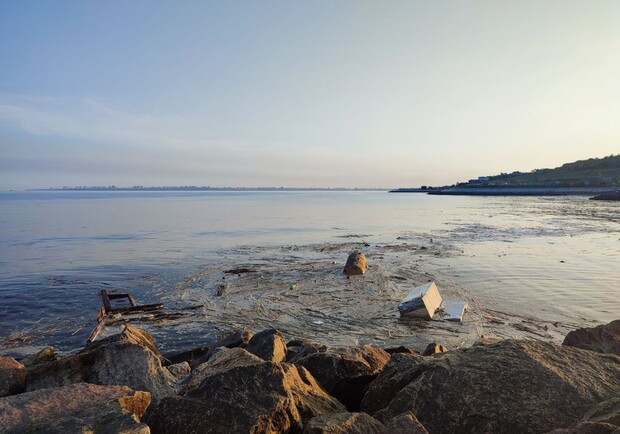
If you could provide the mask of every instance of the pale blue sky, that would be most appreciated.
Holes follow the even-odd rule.
[[[451,183],[480,175],[561,165],[569,161],[620,152],[620,2],[616,1],[287,1],[56,1],[0,0],[0,189],[76,185],[194,185],[391,187]]]

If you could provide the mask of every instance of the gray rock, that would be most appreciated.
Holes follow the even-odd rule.
[[[269,329],[260,332],[254,335],[249,342],[246,349],[266,361],[280,362],[285,360],[287,351],[285,341],[282,333],[274,329]]]
[[[0,399],[0,433],[56,433],[60,434],[73,433],[113,433],[148,434],[151,430],[144,424],[140,423],[140,419],[150,403],[150,394],[146,392],[136,392],[125,386],[102,386],[83,383],[63,387],[38,390]]]
[[[238,347],[245,348],[253,336],[253,334],[249,329],[246,328],[234,331],[222,336],[222,337],[211,346],[211,350],[204,355],[189,362],[192,368],[208,361],[215,349],[222,347],[230,348],[234,348]]]
[[[56,359],[54,348],[50,346],[46,346],[41,350],[37,353],[31,354],[25,357],[20,361],[24,366],[29,367],[43,363],[52,361]]]
[[[369,415],[365,413],[356,413],[342,412],[337,413],[321,415],[314,418],[304,427],[303,434],[385,434],[388,432],[385,426]]]
[[[129,343],[138,345],[148,349],[162,362],[165,360],[159,351],[152,336],[146,331],[129,324],[123,330],[120,334],[113,335],[101,340],[88,343],[86,347],[82,352],[87,352],[99,347],[115,343]]]
[[[479,346],[447,353],[441,357],[426,358],[421,362],[412,358],[407,374],[412,380],[390,398],[394,392],[384,396],[369,396],[375,393],[385,393],[385,388],[371,386],[365,400],[376,404],[383,399],[387,406],[373,415],[383,422],[410,410],[429,432],[456,433],[470,432],[523,433],[539,433],[575,425],[598,403],[620,395],[620,357],[535,341],[523,341],[507,340],[495,345]],[[382,383],[385,371],[374,382]]]
[[[166,368],[173,376],[177,378],[184,377],[190,375],[191,371],[191,367],[187,361],[182,362],[174,364],[166,367]]]
[[[34,366],[28,371],[27,390],[31,391],[49,387],[57,387],[82,382],[104,385],[124,385],[136,390],[145,390],[150,392],[155,401],[174,393],[175,378],[168,370],[162,367],[160,359],[147,347],[121,340],[111,340],[106,343],[97,346],[89,351],[66,357],[52,362]]]
[[[391,419],[386,425],[387,429],[390,434],[428,434],[428,431],[424,427],[417,419],[414,414],[410,412],[406,412]]]
[[[351,348],[312,353],[301,358],[295,359],[295,363],[308,369],[328,393],[335,397],[346,406],[349,411],[359,411],[360,403],[367,389],[368,385],[379,373],[390,359],[390,355],[383,350],[366,344],[363,348]]]
[[[173,396],[163,399],[154,410],[148,422],[153,433],[198,433],[297,432],[301,430],[303,423],[320,414],[343,411],[344,407],[321,388],[307,370],[285,363],[263,362],[237,367],[213,374],[204,379],[198,388],[190,390],[185,396]]]
[[[361,410],[370,414],[374,414],[381,409],[387,406],[398,392],[412,381],[419,375],[415,367],[420,364],[425,360],[422,356],[402,353],[398,353],[393,355],[382,371],[376,379],[370,383],[368,390],[361,403]]]
[[[24,390],[27,371],[24,365],[12,358],[8,357],[0,356],[0,397],[21,393]]]
[[[208,377],[215,374],[227,371],[233,368],[264,362],[261,358],[241,348],[232,348],[230,349],[223,347],[207,362],[200,365],[194,368],[184,388],[183,393],[186,393],[192,389],[196,388]]]
[[[577,347],[582,349],[604,353],[610,353],[620,355],[620,320],[616,320],[607,324],[598,326],[593,328],[582,328],[569,332],[563,341],[563,345]]]

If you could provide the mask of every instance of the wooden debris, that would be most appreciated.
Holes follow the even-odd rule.
[[[365,256],[361,252],[357,251],[350,254],[347,260],[346,264],[344,268],[344,273],[348,275],[361,275],[365,273],[367,269],[367,261]]]

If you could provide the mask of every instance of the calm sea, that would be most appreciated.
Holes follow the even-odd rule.
[[[454,247],[456,254],[428,259],[427,266],[481,298],[515,309],[529,311],[541,317],[564,318],[583,325],[620,319],[620,203],[592,201],[582,197],[455,197],[373,192],[0,192],[0,353],[16,352],[16,348],[50,343],[65,352],[82,346],[94,323],[102,289],[130,290],[141,303],[157,302],[165,291],[202,267],[217,263],[224,252],[243,246],[296,245],[324,242],[341,242],[351,235],[370,243],[397,243],[403,240],[441,243]]]

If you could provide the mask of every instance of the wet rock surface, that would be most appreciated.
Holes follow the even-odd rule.
[[[455,433],[460,432],[542,432],[572,426],[597,404],[620,394],[620,357],[613,355],[602,354],[540,342],[507,340],[495,345],[472,347],[419,361],[413,358],[409,360],[410,368],[406,368],[407,361],[401,360],[402,368],[412,380],[398,391],[393,397],[380,395],[387,389],[371,385],[363,407],[370,412],[380,406],[379,402],[386,401],[386,407],[373,413],[380,420],[385,421],[410,410],[429,432]],[[375,381],[379,383],[389,381],[387,368]]]
[[[27,371],[24,365],[12,358],[8,357],[0,356],[0,397],[11,395],[22,392],[24,390]]]
[[[9,433],[41,432],[62,434],[71,433],[117,433],[148,434],[150,431],[147,425],[140,423],[140,419],[148,407],[151,400],[148,392],[134,391],[124,386],[103,386],[81,383],[63,387],[38,390],[0,399],[0,432]]]
[[[336,349],[313,353],[303,357],[294,359],[295,363],[305,367],[316,378],[326,391],[341,401],[349,411],[358,411],[363,397],[369,384],[379,373],[390,359],[390,355],[381,349],[367,345],[359,348]]]
[[[320,414],[343,411],[344,407],[335,399],[327,394],[304,368],[285,363],[262,362],[238,367],[208,376],[197,388],[191,390],[183,396],[164,398],[155,409],[148,422],[153,433],[182,433],[199,432],[210,433],[233,432],[300,432],[304,422]]]
[[[616,320],[609,323],[592,328],[582,328],[569,332],[563,342],[563,345],[577,347],[582,349],[604,353],[612,353],[620,356],[620,320]]]
[[[378,421],[365,413],[356,413],[342,412],[318,416],[310,420],[303,430],[303,434],[387,434],[386,427]]]

